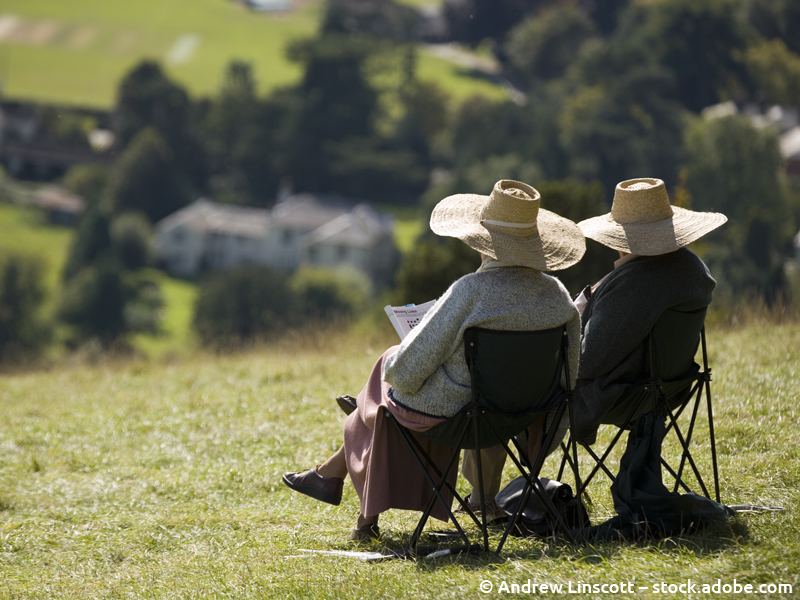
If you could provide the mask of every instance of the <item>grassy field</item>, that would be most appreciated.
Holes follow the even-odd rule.
[[[575,548],[550,541],[512,540],[501,558],[483,556],[365,564],[352,559],[305,554],[304,549],[377,549],[400,546],[410,533],[415,515],[393,510],[382,518],[383,540],[363,547],[345,540],[358,511],[358,500],[348,483],[341,506],[324,505],[285,489],[280,482],[281,472],[313,465],[326,457],[341,441],[342,417],[331,398],[342,392],[356,393],[387,340],[328,335],[270,346],[246,354],[217,356],[202,354],[170,361],[107,363],[3,376],[0,386],[0,598],[463,598],[506,597],[497,591],[505,584],[634,582],[634,598],[731,598],[731,594],[657,594],[653,585],[687,583],[793,584],[796,598],[800,580],[800,518],[798,512],[797,390],[800,385],[800,326],[761,325],[733,331],[713,330],[709,336],[724,500],[730,503],[755,502],[786,507],[783,513],[739,516],[733,523],[685,537],[640,544],[611,543]],[[612,513],[604,490],[596,489],[592,517],[597,522]],[[496,593],[480,592],[483,581],[491,582]],[[611,597],[600,592],[569,597]]]
[[[320,12],[318,0],[295,0],[295,11],[283,14],[258,14],[231,0],[141,0],[125,3],[102,0],[4,0],[0,5],[0,76],[5,97],[107,107],[113,104],[118,82],[133,65],[145,58],[161,61],[168,73],[196,95],[207,95],[217,90],[227,63],[233,59],[244,59],[253,64],[261,92],[265,93],[277,86],[294,83],[300,75],[299,67],[285,60],[284,49],[288,41],[315,34]],[[472,78],[456,66],[423,53],[420,60],[420,76],[437,81],[458,98],[478,92],[497,99],[505,93],[489,82]]]

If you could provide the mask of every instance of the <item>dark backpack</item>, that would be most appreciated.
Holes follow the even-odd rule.
[[[565,522],[568,528],[575,529],[589,526],[590,522],[584,506],[574,495],[570,485],[544,478],[538,478],[550,498],[557,512]],[[536,494],[532,490],[525,507],[515,527],[511,530],[510,534],[519,537],[535,536],[540,537],[550,537],[558,532],[557,524],[550,516]],[[524,477],[520,476],[513,480],[497,494],[495,499],[499,508],[510,518],[517,512],[520,503],[525,483]]]

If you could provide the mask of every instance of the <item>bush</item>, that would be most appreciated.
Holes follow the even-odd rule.
[[[146,218],[136,213],[125,213],[113,219],[109,232],[111,240],[111,246],[114,254],[126,269],[137,270],[150,264],[153,256],[152,241],[152,231],[149,223]]]
[[[402,304],[412,303],[420,304],[439,297],[455,280],[470,272],[474,272],[480,265],[480,254],[457,239],[431,236],[420,239],[416,245],[404,258],[397,275],[397,300],[393,303]]]
[[[289,285],[286,277],[266,267],[254,266],[245,266],[210,274],[200,287],[196,305],[193,325],[202,343],[209,346],[235,345],[272,335],[283,330],[292,323],[296,312],[296,297]]]
[[[81,270],[66,283],[58,311],[60,319],[75,328],[76,338],[83,340],[95,338],[108,347],[125,333],[124,307],[128,295],[121,270],[114,260],[106,259]]]
[[[38,352],[48,341],[50,330],[40,319],[39,310],[45,297],[43,281],[44,271],[43,263],[38,258],[12,255],[0,261],[0,361],[13,360],[18,361]]]
[[[371,294],[371,286],[369,280],[356,269],[345,268],[334,270],[304,266],[291,279],[291,287],[298,298],[298,309],[303,316],[313,318],[350,317],[364,307]]]
[[[111,258],[104,258],[80,271],[66,283],[58,311],[60,319],[73,327],[74,341],[98,340],[105,348],[120,341],[127,333],[136,332],[158,333],[160,329],[161,311],[164,303],[160,288],[157,283],[142,278],[137,274],[126,271],[119,262]]]

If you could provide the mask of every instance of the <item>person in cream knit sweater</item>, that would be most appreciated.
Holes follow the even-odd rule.
[[[455,281],[399,346],[392,347],[381,356],[352,407],[344,427],[344,444],[322,464],[302,472],[284,474],[283,482],[294,490],[334,505],[341,501],[343,480],[349,474],[360,500],[360,515],[350,538],[360,540],[379,536],[378,515],[391,508],[423,511],[432,493],[395,431],[381,416],[387,410],[402,424],[413,431],[424,431],[451,417],[471,401],[470,378],[464,356],[463,341],[465,329],[476,326],[502,330],[542,330],[566,324],[570,345],[571,380],[576,378],[581,319],[567,291],[559,280],[542,272],[563,269],[579,261],[585,250],[585,239],[574,223],[540,207],[540,194],[528,184],[503,179],[496,184],[490,195],[460,194],[443,199],[432,212],[431,229],[438,235],[457,237],[483,256],[480,269]],[[435,463],[445,467],[448,449],[425,439],[420,441]],[[562,424],[540,423],[538,430],[528,432],[529,437],[538,440],[546,428]],[[446,521],[448,513],[439,506],[431,515]],[[476,480],[466,468],[465,474],[471,482]],[[454,483],[457,473],[449,474]]]

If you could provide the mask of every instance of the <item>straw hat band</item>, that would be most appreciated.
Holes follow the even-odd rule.
[[[537,222],[529,223],[516,223],[499,221],[483,219],[481,222],[483,224],[487,224],[502,227],[515,228],[519,228],[521,229],[526,228],[537,227]]]

